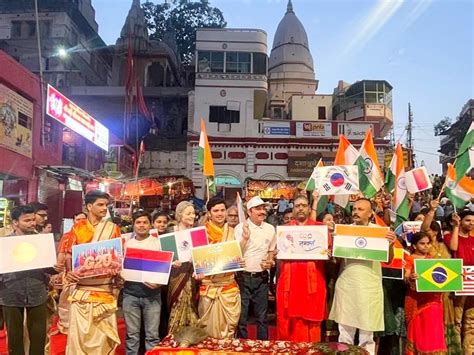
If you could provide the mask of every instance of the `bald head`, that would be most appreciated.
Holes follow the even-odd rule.
[[[352,216],[353,220],[356,225],[368,225],[369,221],[373,214],[372,204],[371,204],[370,200],[364,199],[360,199],[356,201],[355,200],[352,211]]]

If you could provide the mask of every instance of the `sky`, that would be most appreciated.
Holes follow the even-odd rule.
[[[467,100],[474,97],[474,1],[468,0],[292,0],[294,11],[306,30],[315,67],[316,79],[320,81],[317,93],[330,95],[340,79],[350,83],[363,79],[386,80],[393,86],[393,109],[395,140],[405,144],[408,118],[408,103],[411,103],[414,120],[414,148],[418,165],[423,162],[430,173],[441,173],[438,153],[440,138],[434,136],[433,126],[445,117],[456,119]],[[210,0],[210,5],[220,8],[229,28],[256,28],[265,30],[268,35],[268,46],[270,51],[277,26],[286,12],[287,0]],[[101,37],[108,44],[114,44],[119,34],[133,0],[92,0]]]

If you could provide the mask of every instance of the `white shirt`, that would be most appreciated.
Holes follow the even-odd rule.
[[[150,235],[150,236],[143,240],[137,240],[135,236],[135,235],[125,243],[125,248],[135,248],[148,250],[157,251],[161,250],[161,246],[158,238],[154,237]]]
[[[245,271],[250,272],[259,272],[263,271],[261,266],[262,260],[267,258],[268,252],[275,250],[276,244],[276,236],[275,229],[271,224],[264,222],[259,226],[252,223],[250,219],[246,219],[249,226],[250,234],[250,238],[246,244],[246,248],[243,252],[243,256],[245,261]],[[235,234],[236,240],[240,242],[242,240],[243,230],[243,223],[239,223],[235,228]]]

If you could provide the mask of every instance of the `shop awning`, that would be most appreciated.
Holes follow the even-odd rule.
[[[60,166],[40,165],[36,166],[36,167],[47,171],[55,175],[65,176],[69,177],[71,176],[75,176],[79,177],[83,179],[94,179],[99,177],[93,174],[93,173],[83,169],[71,166]]]

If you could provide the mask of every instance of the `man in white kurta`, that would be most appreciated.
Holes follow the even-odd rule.
[[[375,353],[375,343],[373,337],[373,331],[384,331],[382,272],[380,262],[363,260],[343,259],[340,273],[336,282],[334,299],[329,318],[337,322],[339,326],[339,342],[354,344],[354,337],[357,329],[359,329],[359,345],[368,351],[371,355]],[[369,221],[373,214],[371,203],[366,199],[360,199],[354,203],[352,214],[355,225],[370,225]],[[386,237],[392,244],[395,239],[395,235],[391,230]]]

